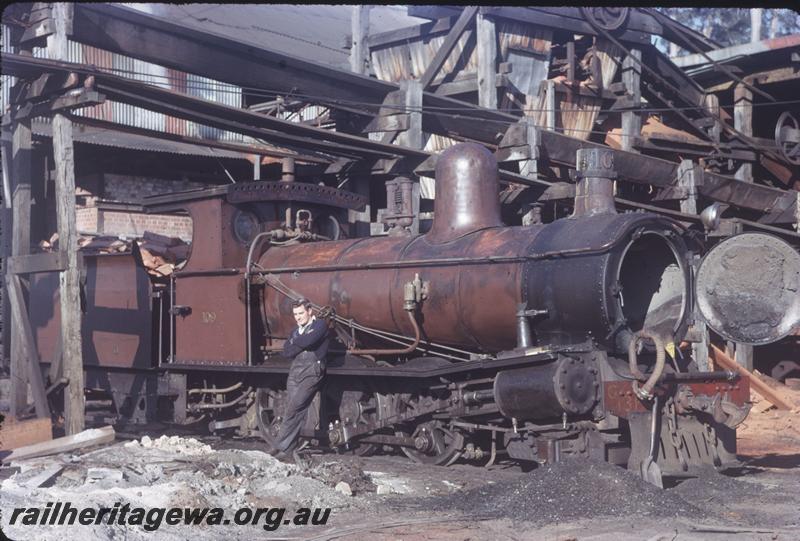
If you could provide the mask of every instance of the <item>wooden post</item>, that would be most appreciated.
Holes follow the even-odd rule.
[[[423,89],[422,82],[417,79],[401,81],[401,87],[405,93],[405,104],[407,112],[409,116],[408,128],[402,135],[401,144],[414,149],[423,149],[425,145],[424,135],[422,129],[422,109]],[[419,178],[414,176],[415,183],[412,187],[412,209],[414,216],[410,230],[413,236],[419,234],[419,221],[420,193]]]
[[[702,181],[702,169],[691,160],[682,160],[677,171],[677,184],[686,191],[680,202],[680,211],[687,214],[698,214],[697,204],[698,186]],[[708,359],[709,352],[708,348],[709,340],[708,328],[700,314],[699,309],[695,309],[693,326],[697,333],[697,342],[692,343],[692,356],[701,371],[706,371],[710,370]]]
[[[5,276],[6,262],[11,255],[11,233],[13,225],[12,216],[12,204],[11,173],[10,169],[12,148],[10,143],[3,142],[0,157],[2,161],[2,196],[3,200],[0,212],[0,242],[2,251],[0,255],[3,275]],[[2,309],[1,321],[4,322],[2,330],[2,351],[0,351],[0,373],[10,369],[9,363],[11,358],[10,352],[11,322],[10,307],[5,289],[2,296]],[[8,141],[11,140],[10,131]]]
[[[548,79],[546,82],[546,93],[545,97],[546,117],[545,125],[548,130],[555,131],[556,127],[556,98],[555,81]]]
[[[11,249],[12,257],[30,254],[31,171],[32,151],[30,118],[26,118],[13,124],[12,149],[12,178],[13,190],[12,199],[13,211],[12,245]],[[17,418],[25,409],[27,404],[27,377],[25,364],[26,360],[23,342],[23,321],[19,318],[28,317],[27,310],[16,314],[12,312],[11,323],[11,345],[10,374],[11,378],[10,401],[10,415]],[[8,275],[9,268],[7,264],[5,270]]]
[[[529,148],[529,158],[519,162],[520,174],[530,178],[538,178],[539,137],[539,133],[532,118],[525,118],[526,132],[526,141]]]
[[[576,69],[575,46],[575,42],[571,40],[566,43],[567,69],[567,83],[571,84],[575,81],[576,73],[575,74]]]
[[[364,75],[368,73],[370,57],[367,41],[369,30],[369,11],[372,6],[362,5],[357,5],[352,8],[351,24],[352,44],[350,55],[350,65],[353,72]],[[371,209],[369,203],[362,212],[348,210],[348,221],[350,225],[349,235],[363,236],[370,235]],[[370,183],[368,177],[351,178],[349,189],[361,195],[365,195],[370,201]],[[385,133],[384,136],[390,135]]]
[[[81,327],[80,294],[80,272],[78,266],[75,197],[74,157],[72,123],[66,116],[56,113],[52,121],[52,135],[56,181],[56,201],[59,243],[60,250],[66,253],[67,269],[59,273],[63,374],[69,380],[65,392],[65,431],[67,435],[77,434],[84,429],[84,415],[85,411]],[[53,60],[68,60],[67,34],[71,32],[72,4],[54,2],[52,9],[55,32],[47,38],[48,57]]]
[[[708,111],[718,119],[720,118],[719,105],[719,100],[717,96],[713,94],[708,94],[705,99],[705,106]],[[709,131],[709,135],[713,141],[718,142],[720,141],[721,127],[719,120],[716,120]]]
[[[796,195],[795,212],[795,222],[794,226],[796,231],[800,234],[800,191],[797,191]]]
[[[492,109],[497,109],[497,90],[496,83],[497,65],[497,40],[495,24],[491,19],[486,18],[483,13],[479,13],[477,19],[477,59],[479,106]]]
[[[365,5],[355,5],[353,9],[351,20],[352,34],[352,45],[350,53],[350,63],[352,71],[359,74],[367,74],[369,63],[369,49],[366,42],[369,32],[369,11],[371,6]]]
[[[752,92],[742,84],[737,84],[734,90],[734,126],[737,131],[747,136],[753,136],[752,113]],[[752,163],[743,163],[736,172],[735,177],[746,182],[753,182],[752,167]]]
[[[734,126],[736,130],[749,137],[753,136],[752,112],[753,114],[752,101],[752,92],[742,84],[738,84],[734,89]],[[736,342],[734,358],[739,364],[749,370],[753,370],[753,346]],[[734,175],[738,179],[747,182],[753,182],[753,165],[750,163],[742,163]]]
[[[641,100],[640,77],[641,79],[640,64],[642,55],[641,50],[635,49],[631,49],[631,54],[624,59],[622,70],[622,80],[625,85],[627,94],[633,106],[638,106]],[[622,134],[621,145],[623,150],[635,152],[634,145],[641,132],[642,120],[638,111],[624,111],[622,114]]]
[[[17,323],[17,330],[21,333],[18,337],[20,354],[22,360],[24,374],[27,378],[27,384],[25,377],[12,379],[12,388],[17,385],[26,390],[28,382],[33,396],[36,414],[37,418],[50,418],[50,412],[48,404],[38,355],[28,317],[19,277],[8,272],[6,276],[6,290],[14,319]],[[18,418],[18,414],[13,416]]]
[[[688,214],[698,214],[697,204],[698,184],[698,177],[703,172],[696,166],[692,160],[682,160],[677,171],[678,177],[677,182],[679,186],[685,190],[685,198],[681,198],[680,205],[681,212]]]

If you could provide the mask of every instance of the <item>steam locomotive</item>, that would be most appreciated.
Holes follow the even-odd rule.
[[[364,196],[304,182],[252,182],[150,198],[152,212],[187,212],[193,218],[193,244],[185,267],[160,283],[148,278],[135,254],[87,257],[83,330],[87,388],[109,392],[117,416],[135,422],[166,415],[175,424],[207,423],[211,432],[260,436],[270,443],[280,427],[289,361],[281,357],[281,345],[293,327],[292,301],[307,297],[334,334],[324,388],[316,397],[301,436],[319,446],[362,455],[393,447],[417,462],[448,465],[459,459],[486,464],[503,454],[517,461],[548,463],[572,456],[597,458],[636,469],[657,485],[663,475],[684,475],[705,464],[722,468],[736,460],[736,426],[748,415],[749,386],[733,372],[703,371],[678,346],[697,317],[697,290],[711,308],[715,330],[759,333],[758,321],[730,320],[723,272],[713,273],[714,285],[695,286],[695,262],[702,249],[679,222],[646,212],[615,212],[613,152],[601,149],[580,150],[574,214],[548,223],[508,227],[501,222],[497,162],[482,145],[455,144],[437,158],[434,221],[426,234],[411,235],[410,181],[401,178],[387,183],[387,235],[348,238],[347,214],[365,208]],[[40,297],[32,317],[42,359],[57,356],[58,315],[55,284],[38,283],[31,291]],[[749,310],[781,310],[781,306],[758,306],[757,294]]]

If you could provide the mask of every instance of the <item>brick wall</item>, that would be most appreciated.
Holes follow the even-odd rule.
[[[146,197],[193,189],[202,188],[204,184],[182,180],[168,180],[112,174],[104,174],[103,193],[104,199],[130,203],[140,203]]]
[[[95,207],[89,207],[76,210],[77,231],[108,235],[134,237],[140,237],[147,231],[171,237],[177,237],[187,242],[191,242],[192,236],[192,223],[191,218],[184,216],[174,216],[162,214],[146,214],[142,213],[99,209]]]

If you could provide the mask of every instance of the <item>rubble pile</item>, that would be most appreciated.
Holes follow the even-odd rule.
[[[174,270],[182,268],[190,253],[190,246],[179,238],[171,237],[145,232],[142,239],[136,240],[143,264],[151,275],[160,276],[169,276]]]
[[[145,436],[138,440],[117,444],[82,454],[66,454],[11,462],[11,467],[20,469],[0,484],[2,516],[8,517],[14,507],[45,506],[47,502],[68,501],[83,507],[109,507],[117,503],[144,508],[163,507],[220,508],[233,511],[239,508],[285,508],[292,511],[301,507],[341,509],[356,503],[354,499],[327,483],[314,478],[313,472],[304,472],[297,466],[283,463],[262,451],[230,449],[216,450],[194,439],[175,436],[164,436],[154,439]],[[222,530],[209,526],[171,526],[159,531],[159,535],[177,533],[180,539],[218,538]],[[83,534],[74,528],[80,528],[92,538],[110,538],[115,535],[130,535],[135,528],[116,525],[101,524],[92,526],[74,526],[70,531],[77,539]],[[57,528],[37,528],[35,538],[40,539],[62,539],[64,531]],[[6,534],[12,538],[30,538],[31,529],[23,526],[8,526],[4,525]],[[249,530],[241,526],[236,532],[247,534]],[[47,471],[56,472],[48,478]]]
[[[190,244],[176,237],[170,237],[146,231],[141,238],[131,239],[126,237],[108,236],[80,236],[77,244],[84,255],[131,253],[135,247],[140,255],[142,263],[149,274],[156,277],[165,277],[170,275],[176,270],[183,268],[190,252]],[[39,242],[39,249],[45,252],[58,250],[58,235],[54,234],[49,240]]]

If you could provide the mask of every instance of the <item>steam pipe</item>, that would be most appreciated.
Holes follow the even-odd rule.
[[[200,394],[204,393],[215,394],[222,394],[230,392],[242,387],[243,383],[239,382],[229,387],[216,389],[214,388],[198,388],[189,390],[188,393],[189,395],[194,394]]]
[[[248,387],[248,389],[235,399],[225,403],[215,404],[193,404],[188,406],[187,409],[194,412],[199,411],[213,409],[222,409],[234,406],[241,402],[252,393],[252,387]]]
[[[656,364],[654,369],[647,381],[639,388],[634,381],[634,390],[639,398],[648,399],[652,397],[651,392],[656,383],[660,378],[664,368],[666,357],[664,344],[660,336],[655,333],[643,329],[635,333],[630,342],[628,354],[629,360],[629,367],[632,375],[638,379],[645,379],[644,374],[638,369],[637,362],[637,355],[636,350],[639,339],[649,338],[654,342],[656,350]]]
[[[402,355],[411,353],[416,350],[420,342],[420,330],[413,310],[406,310],[414,330],[415,337],[413,342],[408,347],[401,349],[357,349],[349,350],[348,353],[355,355]]]

